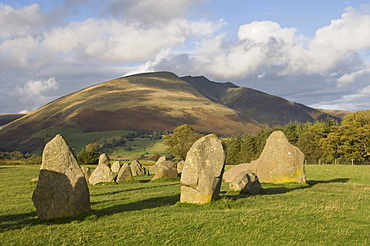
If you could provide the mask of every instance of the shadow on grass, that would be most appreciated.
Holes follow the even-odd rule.
[[[340,178],[342,179],[324,180],[308,180],[306,184],[293,183],[279,184],[264,184],[268,187],[264,188],[261,194],[265,195],[278,194],[280,194],[287,193],[295,190],[304,189],[310,188],[318,184],[333,183],[344,183],[348,182],[349,178]]]
[[[97,210],[93,210],[79,215],[79,216],[68,218],[60,218],[56,219],[44,220],[38,219],[36,211],[28,213],[19,214],[7,215],[0,216],[0,233],[8,231],[20,229],[31,226],[40,225],[65,224],[73,222],[80,222],[84,221],[97,219],[98,217],[102,217],[124,212],[131,211],[140,210],[172,205],[176,204],[179,200],[180,194],[172,196],[160,197],[152,198],[136,202],[127,204],[121,204],[110,207]]]
[[[133,203],[116,205],[111,207],[101,209],[97,210],[94,210],[94,213],[99,217],[101,217],[123,212],[128,211],[132,211],[148,209],[159,207],[175,205],[179,201],[180,197],[180,194],[177,195],[163,197],[159,197],[151,198]]]
[[[131,189],[125,189],[117,191],[104,193],[96,194],[92,195],[91,193],[90,196],[98,196],[113,195],[118,194],[124,192],[136,191],[141,190],[146,190],[154,188],[155,190],[155,188],[159,188],[169,186],[180,185],[178,184],[169,184],[165,185],[161,185],[148,187],[143,187]]]
[[[8,215],[0,216],[0,221],[4,224],[0,224],[0,233],[13,230],[21,229],[25,227],[39,225],[65,224],[74,221],[82,221],[90,219],[95,217],[93,210],[88,212],[83,213],[78,216],[69,218],[59,218],[55,219],[45,220],[38,219],[36,211],[28,213]]]

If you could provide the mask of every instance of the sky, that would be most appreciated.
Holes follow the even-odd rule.
[[[315,108],[348,110],[353,112],[370,109],[370,2],[366,0],[314,0],[306,1],[284,0],[108,0],[43,0],[39,1],[23,0],[0,1],[0,113],[30,112],[57,98],[98,83],[137,73],[157,71],[169,71],[181,76],[204,76],[215,82],[232,82],[236,85],[255,89]]]

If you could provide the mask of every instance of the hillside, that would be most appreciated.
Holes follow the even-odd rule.
[[[189,76],[181,78],[172,73],[166,72],[158,72],[133,75],[98,84],[62,97],[6,125],[0,127],[0,150],[10,150],[31,151],[43,148],[44,144],[57,133],[66,133],[66,140],[72,133],[79,132],[82,139],[83,133],[96,132],[117,131],[141,129],[156,130],[172,130],[182,124],[193,124],[198,131],[231,135],[257,132],[265,125],[285,124],[291,121],[307,122],[317,120],[316,114],[327,118],[329,115],[307,107],[293,103],[281,98],[248,88],[237,86],[231,83],[218,83],[210,81],[204,77],[193,77]],[[311,113],[307,113],[308,108]]]
[[[187,76],[180,78],[190,83],[204,95],[211,100],[222,104],[230,108],[255,120],[261,124],[270,126],[279,125],[283,125],[292,121],[305,122],[310,121],[321,120],[330,117],[340,121],[342,117],[337,117],[323,111],[320,111],[306,106],[302,104],[291,102],[283,98],[275,96],[256,90],[249,88],[237,86],[229,82],[227,83],[219,83],[213,82],[202,76],[196,77]]]
[[[12,114],[0,114],[0,126],[7,124],[13,121],[26,115],[26,114],[19,113],[16,113]]]

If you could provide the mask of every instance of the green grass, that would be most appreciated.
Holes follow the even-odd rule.
[[[370,229],[370,175],[370,166],[324,166],[313,165],[306,167],[308,185],[290,184],[281,185],[263,184],[263,193],[255,196],[239,195],[231,193],[224,182],[221,189],[221,199],[204,205],[191,205],[179,203],[180,186],[178,179],[161,180],[156,182],[150,182],[151,175],[136,177],[136,182],[126,182],[119,184],[89,186],[93,213],[84,217],[51,221],[42,221],[38,219],[31,198],[35,185],[28,181],[38,175],[38,166],[0,166],[0,245],[370,245],[369,233]]]
[[[131,155],[139,155],[148,153],[149,154],[155,153],[164,154],[169,154],[165,151],[166,147],[163,144],[164,139],[159,139],[139,138],[134,138],[134,140],[132,141],[127,141],[124,145],[129,146],[133,149],[130,151],[123,151],[124,147],[116,147],[114,153],[113,151],[112,155],[118,155],[122,156]]]
[[[119,137],[128,133],[133,132],[128,130],[107,131],[95,132],[84,132],[78,129],[73,128],[59,127],[49,127],[51,128],[46,128],[35,133],[30,136],[38,138],[44,138],[45,143],[51,140],[55,135],[60,134],[65,138],[70,146],[75,149],[76,153],[77,153],[88,144],[94,142],[99,142],[102,138],[109,139],[115,137]],[[34,153],[41,154],[42,148],[35,150]]]

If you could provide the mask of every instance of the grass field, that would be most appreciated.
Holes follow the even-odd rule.
[[[370,245],[370,166],[311,165],[306,167],[308,185],[291,184],[279,185],[263,184],[263,193],[255,196],[235,195],[229,191],[227,183],[223,183],[221,190],[221,199],[204,205],[186,205],[178,203],[180,191],[179,180],[166,180],[150,182],[151,176],[136,177],[136,181],[118,184],[89,186],[93,213],[85,217],[65,220],[44,221],[38,220],[31,198],[35,185],[28,181],[38,175],[38,166],[0,166],[0,245]]]

